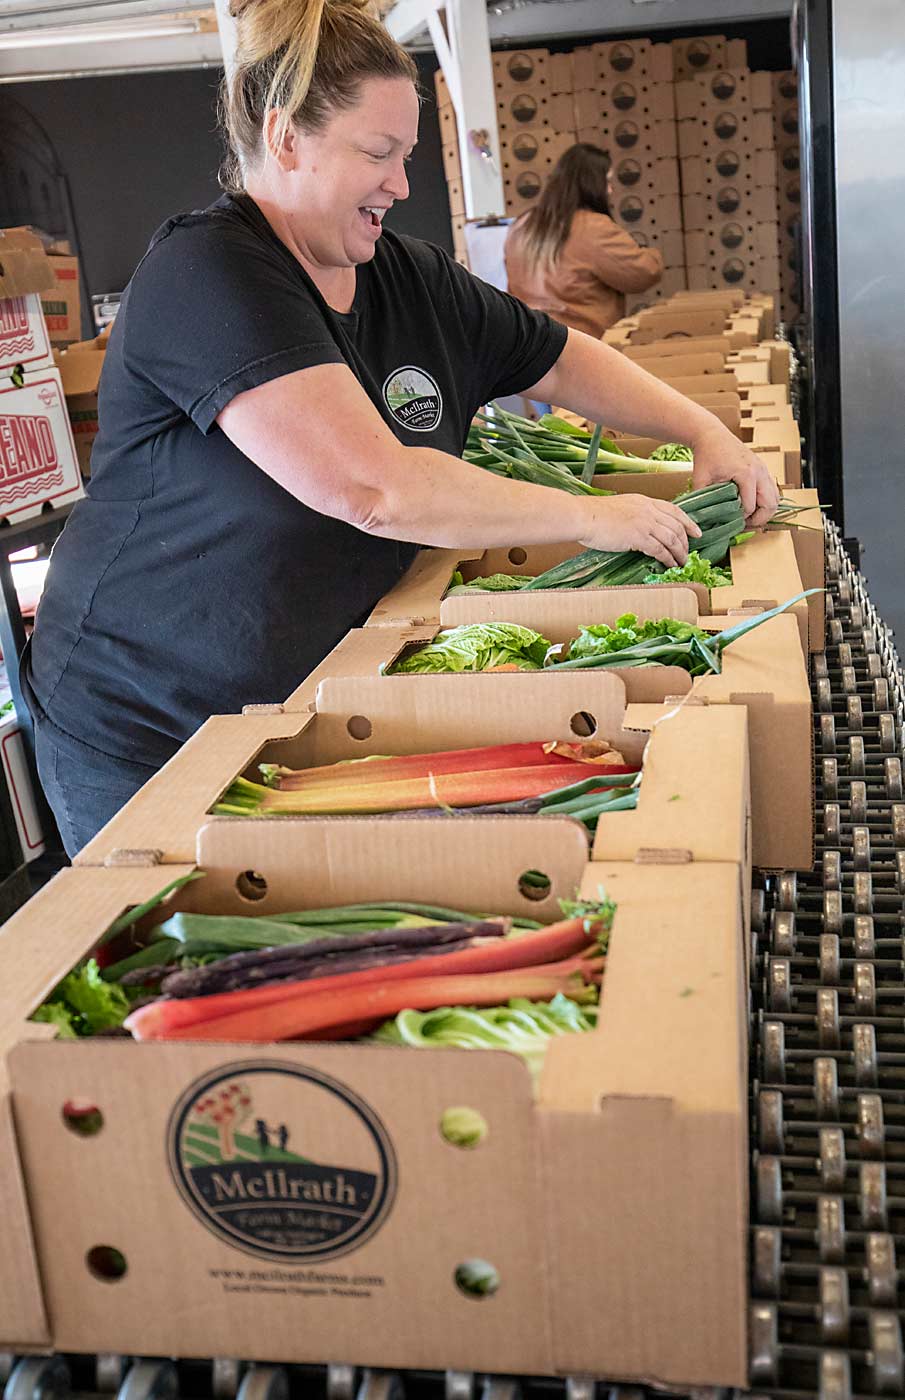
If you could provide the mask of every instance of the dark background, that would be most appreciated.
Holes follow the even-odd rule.
[[[218,194],[217,173],[223,153],[215,119],[219,70],[197,70],[56,80],[0,86],[0,227],[24,223],[49,224],[69,196],[88,293],[116,292],[124,287],[156,228],[171,214],[208,205]],[[430,240],[452,251],[450,223],[433,95],[434,54],[416,55],[425,97],[418,146],[410,168],[410,200],[395,207],[387,223],[399,231]],[[791,66],[787,24],[780,21],[718,28],[720,33],[749,40],[749,66],[778,71]],[[555,52],[593,41],[594,35],[549,44]],[[669,38],[714,30],[710,27],[669,31]]]

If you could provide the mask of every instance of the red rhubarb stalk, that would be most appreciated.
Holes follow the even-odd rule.
[[[335,991],[352,994],[361,987],[424,976],[425,963],[417,959],[405,962],[380,966],[349,973],[310,979],[297,983],[280,982],[245,990],[211,994],[203,997],[159,999],[133,1011],[124,1024],[136,1039],[160,1038],[161,1027],[167,1032],[205,1017],[213,1019],[229,1014],[241,997],[244,1007],[264,1007],[281,999],[289,986],[297,988],[297,996],[318,996]],[[451,953],[431,955],[430,960],[430,978],[498,972],[553,963],[579,954],[591,946],[596,927],[584,918],[574,918],[534,931],[503,939],[475,940],[470,946]],[[346,1020],[358,1019],[354,1008]]]
[[[572,958],[562,962],[476,975],[452,976],[423,976],[362,985],[353,993],[345,988],[310,996],[307,983],[283,985],[281,1000],[265,1005],[249,1005],[246,992],[232,993],[235,1008],[232,1013],[216,1017],[204,1016],[177,1026],[163,1025],[153,1038],[162,1039],[220,1041],[273,1041],[318,1036],[337,1026],[392,1017],[405,1008],[427,1010],[446,1005],[495,1005],[516,997],[542,1001],[585,984],[585,977],[597,978],[597,968],[587,960]]]
[[[610,767],[609,759],[621,762],[621,756],[598,741],[568,745],[569,753],[560,756],[553,744],[532,741],[429,753],[360,759],[297,770],[277,770],[277,788],[283,791],[313,787],[322,784],[331,788],[363,782],[367,785],[410,778],[425,778],[431,775],[457,773],[468,774],[541,765],[556,768],[575,761]]]
[[[260,811],[305,814],[362,814],[435,808],[439,806],[464,807],[536,797],[589,776],[589,765],[565,760],[552,769],[547,765],[477,772],[437,774],[370,784],[366,770],[362,772],[357,782],[332,788],[321,785],[311,789],[301,788],[282,790],[263,789],[260,794]],[[630,768],[608,768],[607,773],[628,773]]]

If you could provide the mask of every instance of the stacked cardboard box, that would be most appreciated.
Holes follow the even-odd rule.
[[[735,286],[747,290],[779,291],[780,277],[778,230],[776,212],[778,176],[773,133],[771,75],[738,68],[711,71],[676,85],[685,244],[690,289],[697,290]]]
[[[745,40],[728,40],[721,34],[679,39],[672,41],[673,73],[676,82],[693,78],[702,73],[721,69],[747,66],[747,46]]]
[[[467,267],[468,261],[465,239],[465,210],[461,163],[456,115],[447,83],[441,69],[437,69],[434,78],[438,118],[442,148],[442,157],[447,186],[455,259]]]
[[[668,45],[639,40],[597,44],[574,49],[572,57],[578,139],[604,148],[611,157],[613,170],[612,217],[642,245],[658,247],[664,258],[663,280],[649,292],[627,299],[629,312],[686,287],[684,251],[681,235],[681,210],[671,49]]]
[[[83,490],[59,372],[55,369],[51,345],[40,297],[56,285],[51,264],[38,238],[28,229],[0,230],[0,519],[19,522],[41,513],[45,505],[59,506],[73,502]]]
[[[778,197],[777,206],[780,254],[780,304],[782,319],[788,322],[795,319],[801,308],[801,268],[800,235],[801,201],[799,115],[797,75],[793,72],[773,73],[773,125],[778,168]]]
[[[549,173],[560,157],[575,141],[575,119],[568,65],[554,61],[545,48],[494,54],[493,65],[506,214],[518,215],[537,201]]]

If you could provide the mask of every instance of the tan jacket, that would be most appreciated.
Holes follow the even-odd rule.
[[[659,281],[663,271],[663,257],[657,250],[642,248],[609,217],[589,210],[578,210],[565,243],[554,264],[541,265],[526,251],[523,233],[524,215],[512,225],[504,249],[509,291],[532,308],[542,310],[567,325],[598,338],[625,314],[625,293],[642,293]]]

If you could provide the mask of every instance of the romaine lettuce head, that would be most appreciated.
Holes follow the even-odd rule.
[[[550,643],[538,633],[520,625],[504,623],[467,624],[440,632],[434,641],[402,657],[386,669],[386,674],[402,674],[483,671],[505,665],[515,665],[521,670],[532,671],[541,669]]]

